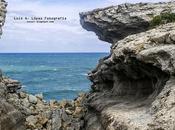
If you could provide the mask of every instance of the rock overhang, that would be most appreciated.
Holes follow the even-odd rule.
[[[150,29],[150,22],[153,18],[153,17],[162,14],[160,13],[171,12],[175,12],[175,2],[170,2],[166,3],[148,3],[128,4],[124,4],[115,6],[111,6],[106,8],[93,10],[94,11],[84,12],[80,13],[80,22],[83,28],[87,30],[88,31],[92,31],[96,33],[100,40],[108,42],[113,44],[129,35],[138,33],[143,32]]]

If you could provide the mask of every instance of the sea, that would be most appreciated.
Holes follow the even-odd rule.
[[[43,94],[45,100],[49,100],[53,99],[57,100],[68,99],[66,100],[74,99],[79,93],[86,92],[90,90],[90,86],[91,84],[87,77],[87,73],[91,71],[97,64],[99,59],[109,54],[107,53],[0,53],[0,68],[3,72],[4,75],[13,79],[19,80],[22,84],[22,90],[31,94]]]

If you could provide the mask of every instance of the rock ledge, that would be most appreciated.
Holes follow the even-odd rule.
[[[91,11],[83,13],[80,13],[80,18],[81,18],[80,22],[83,28],[84,28],[89,31],[93,31],[98,35],[99,39],[113,44],[119,40],[123,39],[124,38],[129,35],[141,32],[143,32],[149,29],[149,24],[153,17],[162,14],[160,13],[170,12],[174,12],[175,14],[175,2],[171,2],[167,3],[158,3],[154,4],[150,3],[128,4],[124,4],[115,6],[108,7],[103,9],[98,9]]]

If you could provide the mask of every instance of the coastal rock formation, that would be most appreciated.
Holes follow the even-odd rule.
[[[32,95],[21,91],[18,89],[22,86],[21,85],[18,81],[10,79],[6,77],[1,77],[0,88],[0,122],[0,130],[26,130],[24,129],[31,130],[80,130],[84,128],[84,117],[86,110],[84,106],[83,107],[83,102],[85,99],[85,94],[81,94],[74,100],[69,100],[71,101],[64,100],[59,102],[55,100],[45,101],[42,94]],[[10,92],[9,89],[9,85],[10,87]]]
[[[150,3],[128,4],[124,4],[105,8],[103,9],[98,9],[91,11],[83,13],[80,13],[80,15],[82,27],[89,31],[93,31],[98,35],[99,39],[113,44],[119,40],[123,39],[124,38],[129,35],[145,31],[149,29],[149,24],[153,17],[162,13],[169,12],[175,12],[175,6],[174,2],[171,2],[167,3],[158,3],[154,4]]]
[[[33,95],[20,91],[21,83],[4,76],[0,70],[0,130],[175,130],[175,23],[165,23],[154,28],[150,27],[150,23],[155,16],[165,13],[175,13],[175,2],[170,2],[168,3],[146,4],[127,4],[94,10],[90,12],[80,14],[82,26],[89,31],[93,31],[98,35],[100,39],[111,43],[112,45],[110,54],[100,60],[98,65],[88,76],[92,83],[92,90],[87,94],[80,94],[75,100],[69,101],[64,100],[59,102],[54,100],[49,101],[45,101],[42,94]],[[7,4],[2,0],[0,2],[0,18],[1,28],[4,23],[5,15],[5,8]]]
[[[7,4],[4,0],[0,0],[0,37],[2,34],[2,26],[3,26],[5,22],[6,12],[7,12],[6,8]]]
[[[93,31],[98,35],[100,39],[112,43],[110,55],[105,57],[100,60],[98,66],[93,71],[89,73],[89,78],[92,83],[92,90],[87,97],[87,103],[88,111],[85,116],[86,124],[85,129],[88,130],[175,130],[175,23],[165,23],[164,25],[160,25],[154,28],[149,27],[150,21],[156,16],[165,13],[175,13],[175,2],[171,2],[167,3],[147,4],[128,4],[110,7],[108,8],[94,10],[90,12],[80,14],[82,26],[89,31]]]
[[[55,100],[45,101],[42,94],[33,95],[20,91],[21,85],[18,81],[10,79],[6,77],[1,77],[0,86],[0,130],[37,130],[80,130],[84,129],[84,117],[86,110],[84,106],[83,107],[83,102],[85,99],[85,94],[81,94],[74,100],[64,100],[59,102]],[[10,85],[10,90],[9,88]]]
[[[2,72],[0,72],[1,73],[0,80],[0,130],[24,130],[24,117],[20,111],[11,103],[7,101],[9,99],[7,98],[10,93],[16,91],[18,87],[19,89],[21,85],[15,80],[8,79],[2,76]]]

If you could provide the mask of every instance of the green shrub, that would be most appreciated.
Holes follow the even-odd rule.
[[[175,13],[164,13],[162,14],[161,14],[157,16],[153,17],[153,18],[150,23],[150,26],[153,27],[163,24],[170,23],[171,22],[175,22]]]

